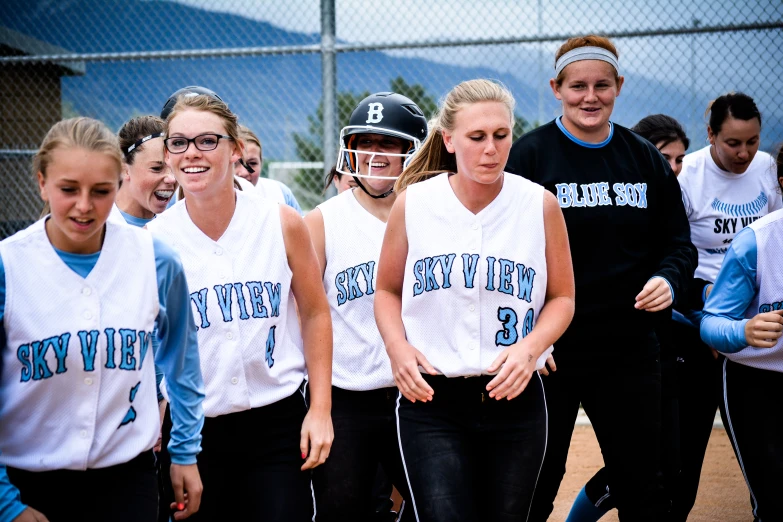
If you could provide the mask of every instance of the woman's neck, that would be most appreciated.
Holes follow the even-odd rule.
[[[605,124],[591,131],[587,131],[578,127],[575,124],[565,117],[560,120],[567,131],[576,138],[584,142],[593,144],[605,141],[609,136],[611,129],[608,122]]]
[[[138,218],[147,219],[152,219],[155,214],[151,211],[143,206],[136,200],[132,197],[128,190],[123,190],[121,187],[117,194],[116,200],[115,202],[118,208],[125,213]]]
[[[489,184],[484,184],[471,180],[464,176],[458,173],[453,175],[449,175],[449,182],[454,193],[460,202],[473,214],[477,214],[491,203],[499,194],[503,186],[504,174],[502,174],[496,182]]]
[[[351,189],[360,205],[368,212],[386,224],[392,206],[396,198],[396,193],[392,193],[388,196],[384,198],[373,198],[357,187],[358,188]]]
[[[226,231],[233,217],[236,206],[236,194],[233,185],[208,193],[186,194],[185,201],[187,211],[194,224],[213,241],[217,241]]]

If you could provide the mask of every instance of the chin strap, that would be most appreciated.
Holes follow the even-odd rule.
[[[354,181],[356,182],[358,187],[359,187],[370,197],[374,199],[382,199],[387,197],[394,192],[394,188],[393,184],[389,190],[382,194],[378,195],[374,195],[369,192],[361,182],[358,176],[353,176]]]

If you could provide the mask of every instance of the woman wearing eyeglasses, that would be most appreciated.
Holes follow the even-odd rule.
[[[237,118],[221,100],[201,95],[179,99],[168,118],[165,145],[165,157],[186,197],[149,224],[148,229],[161,236],[180,254],[187,277],[198,337],[206,395],[202,450],[198,463],[205,491],[198,520],[222,520],[309,521],[313,517],[309,470],[326,461],[333,436],[330,411],[332,340],[330,312],[309,233],[301,217],[290,207],[270,202],[252,191],[235,190],[233,165],[242,155],[243,144],[238,135]],[[309,410],[305,398],[305,374],[309,385]]]

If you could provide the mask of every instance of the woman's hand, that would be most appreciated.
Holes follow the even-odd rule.
[[[536,358],[530,351],[527,343],[523,340],[504,349],[487,370],[490,374],[498,372],[496,376],[488,383],[486,389],[490,392],[489,396],[498,400],[505,398],[512,400],[523,392],[532,376],[536,371]]]
[[[555,361],[552,354],[549,354],[546,359],[544,367],[538,370],[541,375],[548,376],[550,372],[549,369],[553,372],[557,370],[556,366]]]
[[[423,378],[419,369],[420,365],[429,375],[437,375],[437,372],[422,353],[405,340],[386,347],[391,363],[392,371],[396,386],[405,397],[412,402],[418,400],[424,402],[433,400],[434,391]]]
[[[170,471],[172,486],[174,493],[175,501],[171,504],[170,508],[176,511],[173,516],[174,520],[182,520],[187,518],[195,513],[199,510],[203,487],[197,465],[196,464],[184,465],[180,465],[172,463]]]
[[[770,348],[775,346],[783,333],[783,310],[775,310],[775,311],[757,314],[745,324],[745,332],[746,342],[751,346],[761,348]]]
[[[304,419],[300,434],[300,445],[301,455],[303,459],[307,459],[300,469],[305,470],[312,469],[324,463],[329,455],[334,436],[332,421],[331,416],[329,412],[316,409],[310,409]]]
[[[635,309],[644,310],[650,312],[657,312],[665,309],[671,305],[673,301],[670,287],[666,280],[661,277],[652,277],[645,285],[642,290],[636,297]]]

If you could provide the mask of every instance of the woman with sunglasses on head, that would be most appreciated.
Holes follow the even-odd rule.
[[[309,470],[325,462],[333,437],[331,419],[331,323],[328,305],[307,227],[297,212],[285,205],[278,205],[250,191],[237,190],[234,183],[234,165],[242,155],[243,144],[238,133],[237,118],[222,101],[210,96],[199,95],[179,98],[168,117],[165,143],[167,160],[186,197],[147,225],[150,230],[166,239],[181,256],[187,275],[196,322],[206,391],[203,449],[198,462],[205,488],[200,520],[264,520],[284,522],[304,522],[313,518]],[[307,378],[309,409],[305,395]]]
[[[568,39],[555,56],[555,78],[549,81],[554,95],[562,103],[563,115],[516,140],[509,157],[508,170],[541,184],[556,195],[567,224],[576,284],[576,312],[567,332],[554,344],[558,370],[543,378],[550,422],[547,451],[529,520],[542,522],[549,516],[563,476],[571,438],[580,402],[591,421],[603,453],[607,477],[621,520],[653,520],[666,509],[658,479],[659,466],[661,378],[659,345],[655,327],[671,319],[668,309],[681,295],[694,270],[696,259],[677,181],[670,167],[653,144],[609,120],[623,85],[616,48],[607,38],[591,35]]]

